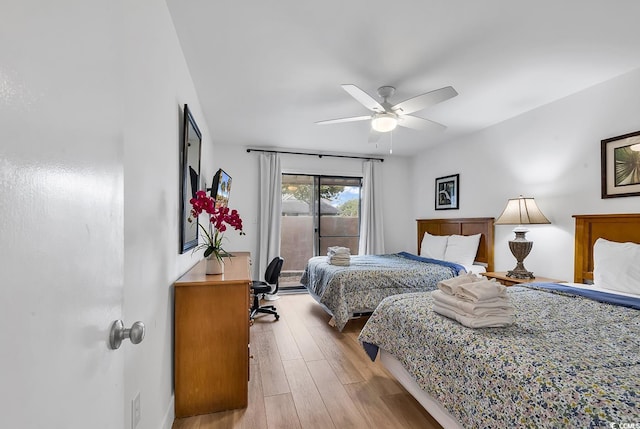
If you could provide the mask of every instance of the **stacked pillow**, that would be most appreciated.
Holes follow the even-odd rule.
[[[421,243],[421,247],[420,256],[427,258],[435,259],[440,260],[444,260],[445,253],[447,245],[448,236],[435,236],[425,232]]]
[[[640,244],[628,242],[624,243],[615,242],[600,238],[598,238],[595,243],[593,249],[594,263],[594,285],[600,288],[621,292],[629,293],[640,295]]]
[[[442,260],[457,263],[464,266],[469,266],[473,265],[479,245],[481,234],[477,234],[468,236],[459,235],[441,236],[434,236],[425,231],[421,244],[420,256],[427,258]]]

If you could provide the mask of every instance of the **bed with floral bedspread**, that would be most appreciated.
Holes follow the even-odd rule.
[[[405,252],[382,255],[353,255],[349,266],[330,265],[326,256],[318,256],[309,260],[301,278],[301,282],[316,300],[332,313],[337,328],[341,331],[354,313],[373,311],[384,297],[398,294],[421,291],[430,291],[436,288],[439,281],[454,277],[465,270],[463,266],[453,263],[419,257]]]
[[[532,427],[578,428],[613,427],[609,424],[640,423],[640,310],[640,299],[636,299],[636,308],[604,303],[573,294],[570,289],[545,290],[543,285],[526,287],[510,287],[508,292],[516,309],[517,323],[507,328],[471,329],[433,312],[431,293],[416,293],[390,297],[382,301],[358,337],[373,360],[380,347],[396,357],[423,390],[437,400],[464,428]]]

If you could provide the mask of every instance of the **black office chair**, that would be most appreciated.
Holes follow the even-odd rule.
[[[278,292],[280,274],[284,260],[280,257],[275,257],[269,264],[265,270],[264,281],[252,281],[251,288],[254,296],[250,314],[250,320],[254,320],[256,313],[274,314],[276,321],[279,320],[279,316],[276,310],[275,306],[270,305],[264,306],[259,306],[260,295],[269,294],[274,294]]]

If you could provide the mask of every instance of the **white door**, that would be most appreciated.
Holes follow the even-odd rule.
[[[123,200],[121,44],[119,37],[123,10],[121,2],[102,0],[86,1],[11,0],[3,2],[0,20],[0,279],[0,427],[27,429],[124,428],[123,394],[124,352],[109,350],[108,331],[113,320],[122,318],[123,277]]]

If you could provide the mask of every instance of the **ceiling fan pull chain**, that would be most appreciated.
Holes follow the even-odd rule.
[[[392,154],[393,150],[393,132],[388,133],[390,134],[390,149],[389,153]]]

